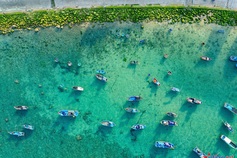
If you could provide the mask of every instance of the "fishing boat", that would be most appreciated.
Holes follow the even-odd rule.
[[[220,135],[222,136],[220,138],[227,144],[234,149],[237,149],[237,145],[236,144],[232,142],[233,141],[224,135]]]
[[[61,116],[64,116],[77,117],[79,113],[77,110],[62,110],[57,113]]]
[[[97,70],[96,72],[99,74],[103,75],[107,73],[103,70]]]
[[[165,113],[168,115],[166,116],[173,117],[174,118],[178,116],[176,113],[170,112]]]
[[[21,110],[27,110],[29,108],[26,106],[14,106],[15,109],[20,111]]]
[[[134,108],[125,108],[126,111],[130,113],[138,113],[140,111],[138,109]]]
[[[78,91],[84,91],[84,88],[78,86],[74,86],[73,89],[73,90]]]
[[[108,127],[112,127],[111,128],[116,126],[114,122],[110,121],[105,120],[107,121],[103,121],[102,120],[101,125]]]
[[[212,59],[206,56],[202,56],[201,59],[206,61],[210,61]]]
[[[153,82],[154,84],[158,86],[160,86],[160,82],[155,78],[154,77]]]
[[[229,60],[230,59],[232,61],[237,61],[237,56],[230,56]]]
[[[128,98],[128,101],[140,101],[142,98],[143,97],[137,96],[132,96]]]
[[[195,98],[187,98],[187,101],[193,104],[200,104],[203,103],[199,100]]]
[[[235,114],[237,114],[237,109],[235,107],[228,103],[226,103],[225,102],[224,107],[230,111]]]
[[[160,148],[174,149],[174,144],[170,143],[171,142],[160,141],[156,141],[155,143],[155,147]]]
[[[207,158],[204,156],[208,156],[203,152],[197,147],[196,146],[193,150],[193,152],[194,152],[201,158]]]
[[[7,132],[11,135],[12,135],[20,137],[25,136],[25,134],[26,133],[17,131],[13,131],[11,132]]]
[[[134,125],[130,128],[133,130],[137,130],[135,131],[140,130],[146,129],[144,128],[147,126],[140,124],[135,124],[137,125]]]
[[[165,126],[178,126],[177,122],[169,120],[162,120],[160,123]]]
[[[130,61],[130,64],[132,65],[136,65],[140,62],[136,61]]]
[[[104,76],[100,74],[96,74],[96,78],[99,80],[106,82],[107,82],[107,78]]]
[[[178,92],[180,92],[180,89],[176,88],[177,87],[173,87],[172,86],[171,91]]]
[[[223,123],[227,129],[231,132],[233,132],[234,131],[232,127],[228,122],[224,121],[223,122]]]
[[[34,130],[34,126],[33,126],[29,124],[25,124],[24,123],[23,128],[30,130]]]

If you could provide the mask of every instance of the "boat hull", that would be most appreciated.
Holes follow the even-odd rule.
[[[73,90],[78,91],[84,91],[84,88],[78,86],[74,86],[73,89]]]
[[[170,89],[174,92],[180,92],[180,89],[176,88],[177,87],[173,87]]]
[[[133,130],[138,131],[136,130],[141,130],[145,129],[146,126],[145,125],[137,124],[138,125],[134,125],[130,128]]]
[[[205,61],[210,61],[212,59],[206,56],[202,56],[201,59]]]
[[[97,70],[96,72],[102,75],[106,74],[107,73],[103,70]]]
[[[101,81],[107,82],[107,78],[100,74],[98,74],[97,73],[96,78]]]
[[[231,132],[233,132],[234,131],[232,127],[229,123],[225,121],[224,123],[223,121],[223,123],[227,129]]]
[[[165,126],[178,126],[177,122],[168,120],[162,120],[160,123]]]
[[[224,135],[221,135],[220,138],[228,145],[232,148],[236,150],[237,150],[237,145],[236,144],[232,142],[233,141]]]
[[[224,107],[230,111],[231,112],[235,114],[237,114],[237,109],[233,106],[228,103],[226,103],[225,102]]]
[[[134,101],[140,101],[142,98],[139,96],[132,96],[128,98],[128,101],[134,102],[132,101],[136,102]]]
[[[14,106],[15,109],[21,111],[29,110],[28,109],[28,107],[26,106]]]
[[[102,120],[101,125],[108,127],[112,127],[111,128],[116,126],[115,123],[114,123],[111,121],[103,121]]]
[[[171,142],[160,141],[156,141],[155,143],[155,147],[159,148],[170,149],[174,149],[174,144],[170,143]]]
[[[235,61],[236,63],[237,59],[237,56],[230,56],[229,60],[230,58],[230,61]]]
[[[125,108],[125,111],[129,113],[138,113],[140,111],[138,109],[132,108]]]
[[[140,62],[136,61],[130,61],[130,64],[132,65],[136,65]]]
[[[208,156],[206,154],[201,151],[198,147],[196,147],[193,149],[193,153],[194,152],[201,158],[205,158],[205,156]]]
[[[178,115],[172,112],[168,112],[167,114],[166,112],[167,116],[172,117],[174,118],[178,116]]]
[[[34,127],[32,125],[26,124],[22,126],[24,127],[23,128],[30,130],[34,130]]]
[[[187,100],[189,103],[196,104],[200,104],[203,103],[199,100],[195,98],[187,98]]]
[[[153,82],[154,84],[158,86],[160,86],[160,82],[155,78],[154,77]]]
[[[79,113],[77,110],[62,110],[58,112],[59,115],[63,117],[77,117]]]
[[[21,137],[25,136],[25,133],[23,132],[14,131],[12,132],[7,132],[11,135]]]

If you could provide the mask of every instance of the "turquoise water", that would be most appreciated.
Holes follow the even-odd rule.
[[[237,155],[236,151],[227,146],[219,137],[224,134],[237,143],[236,133],[229,133],[221,121],[228,121],[237,131],[236,116],[222,107],[225,101],[237,107],[237,84],[235,63],[228,60],[230,55],[237,55],[237,36],[235,27],[223,27],[215,25],[205,25],[199,24],[191,25],[159,23],[150,22],[142,24],[125,23],[93,24],[84,24],[70,28],[57,29],[53,28],[42,29],[38,32],[30,31],[17,31],[11,35],[0,36],[1,93],[0,97],[1,103],[0,110],[2,111],[0,123],[1,131],[0,157],[24,157],[35,158],[68,157],[103,158],[140,157],[194,158],[198,157],[191,151],[197,145],[201,150],[212,155],[226,156]],[[178,127],[165,127],[159,124],[162,119],[170,119],[164,114],[169,111],[176,112],[179,116],[175,119],[178,123]],[[80,114],[77,118],[60,118],[57,112],[63,109],[79,110]],[[158,140],[173,142],[176,150],[155,149],[154,142]],[[96,79],[95,75],[97,69],[105,69],[108,83],[103,83]],[[130,132],[130,127],[136,123],[145,124],[147,129],[137,132]],[[116,123],[116,127],[109,129],[99,125],[102,120],[110,120]],[[138,103],[126,102],[127,97],[140,94],[144,99]],[[202,105],[193,105],[186,102],[186,97],[194,97],[203,101]],[[15,130],[26,132],[26,136],[19,138],[10,135],[6,132]],[[125,113],[125,107],[137,107],[141,112],[137,114]],[[29,105],[29,110],[25,112],[13,110],[16,105]],[[29,123],[35,126],[35,131],[27,131],[22,129],[23,123]],[[72,86],[80,86],[84,88],[84,92],[76,92],[72,91]],[[210,56],[213,61],[207,62],[200,60],[200,56]],[[162,85],[157,87],[151,82],[155,76]],[[180,88],[181,92],[177,94],[170,91],[172,86]],[[130,60],[138,60],[139,64],[135,66],[129,65]],[[74,64],[70,67],[66,66],[68,61]],[[225,33],[216,33],[220,29],[225,30]],[[168,54],[168,59],[163,58],[163,54]],[[171,71],[172,75],[168,76],[166,71]],[[64,89],[59,89],[59,85],[63,85]],[[59,63],[53,61],[58,57]],[[19,83],[15,83],[17,79]]]

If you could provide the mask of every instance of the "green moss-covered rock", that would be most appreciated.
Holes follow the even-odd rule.
[[[27,13],[23,12],[8,13],[0,14],[0,32],[3,34],[13,32],[13,29],[23,29],[45,27],[55,26],[56,27],[65,25],[70,24],[70,25],[85,22],[107,22],[122,21],[141,22],[147,20],[151,20],[160,22],[167,21],[171,21],[171,23],[179,22],[186,23],[196,23],[201,21],[200,17],[206,17],[207,21],[204,23],[215,23],[221,25],[237,26],[237,12],[232,10],[224,10],[209,8],[192,7],[174,6],[162,7],[158,5],[138,6],[140,5],[126,5],[124,6],[112,6],[106,7],[75,9],[69,8],[61,10],[41,10]]]

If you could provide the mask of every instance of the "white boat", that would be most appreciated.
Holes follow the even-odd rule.
[[[200,104],[203,103],[199,100],[195,98],[187,98],[187,101],[193,104]]]
[[[140,63],[137,61],[130,61],[131,66],[132,65],[136,65]]]
[[[210,61],[212,59],[206,56],[202,56],[201,59],[206,61]]]
[[[116,126],[114,122],[110,121],[105,120],[107,121],[103,121],[102,120],[101,125],[108,127],[112,127],[111,128]]]
[[[15,109],[20,111],[23,110],[27,110],[28,108],[29,107],[23,105],[21,106],[14,106]]]
[[[7,132],[11,135],[12,135],[20,137],[25,136],[25,133],[24,132],[14,131],[12,132]]]
[[[25,124],[24,123],[23,128],[30,130],[34,130],[34,126],[33,126],[29,124]]]
[[[180,92],[180,89],[176,88],[177,87],[172,87],[171,90],[175,92]]]
[[[166,112],[167,116],[171,117],[175,117],[174,118],[178,116],[176,113],[172,112],[167,112],[167,114]]]
[[[203,152],[197,147],[196,147],[192,150],[201,158],[205,158],[205,156],[208,156]]]
[[[138,113],[140,111],[138,109],[134,108],[125,108],[126,111],[130,113]]]
[[[74,86],[73,89],[73,90],[78,91],[84,91],[84,88],[78,86]]]
[[[220,138],[227,144],[234,149],[237,149],[237,145],[236,144],[232,142],[233,141],[224,135],[220,135],[222,136]]]
[[[99,80],[106,82],[107,82],[107,78],[104,76],[100,74],[96,74],[96,78]]]

